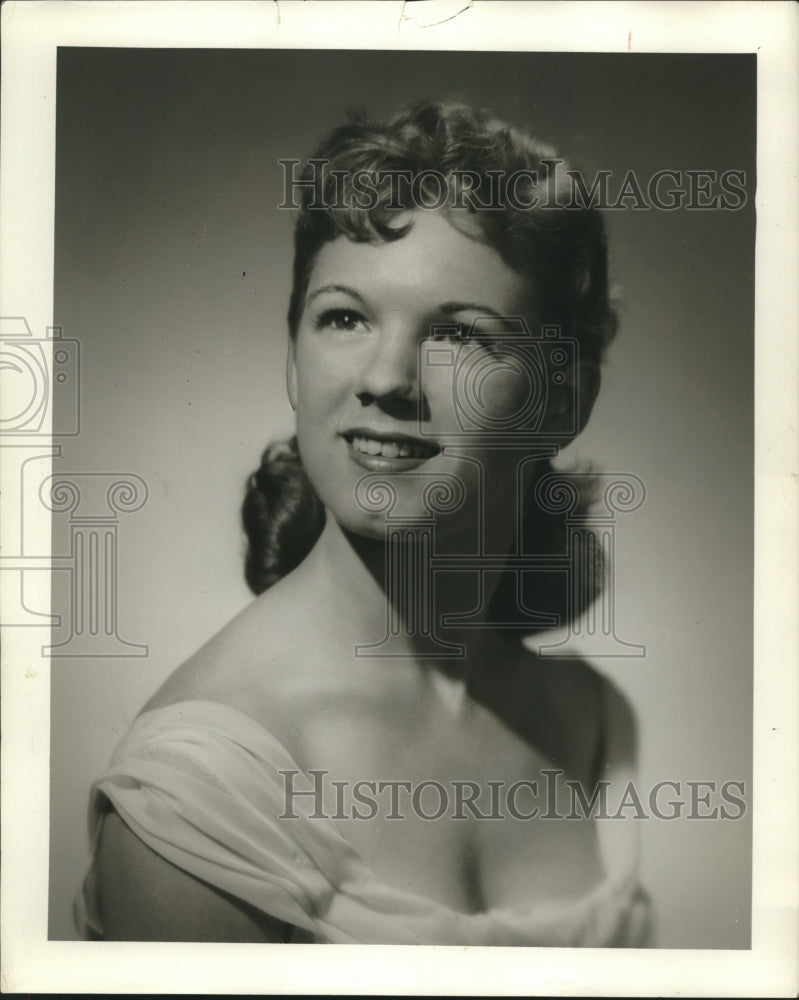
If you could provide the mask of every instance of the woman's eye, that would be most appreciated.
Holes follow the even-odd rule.
[[[433,334],[432,339],[437,341],[456,342],[462,342],[469,338],[469,325],[453,322],[434,326],[432,332]]]
[[[354,330],[361,324],[365,324],[365,318],[357,310],[342,308],[327,309],[317,317],[316,325],[317,329],[329,328],[338,331],[349,332]]]
[[[496,340],[496,332],[491,330],[489,325],[478,320],[470,322],[453,322],[434,327],[434,339],[455,343],[468,343],[490,348]]]

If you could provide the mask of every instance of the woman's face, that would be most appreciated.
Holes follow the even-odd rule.
[[[478,405],[489,429],[509,424],[530,399],[530,381],[507,353],[497,352],[497,334],[509,325],[497,318],[522,315],[534,331],[534,312],[530,287],[492,248],[461,233],[439,212],[415,212],[409,234],[392,243],[356,243],[343,237],[322,246],[312,272],[296,337],[289,347],[288,392],[296,411],[299,448],[309,478],[326,507],[345,529],[372,537],[383,537],[386,516],[356,498],[356,488],[362,479],[387,481],[397,495],[391,518],[426,516],[425,490],[439,482],[447,489],[462,487],[463,511],[476,509],[482,491],[485,514],[501,504],[511,518],[516,458],[492,444],[463,438],[462,407],[454,377],[457,364],[468,364]],[[473,327],[487,335],[463,339]]]

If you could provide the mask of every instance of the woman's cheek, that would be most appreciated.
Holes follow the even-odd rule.
[[[346,396],[352,389],[353,375],[357,368],[354,358],[346,359],[340,351],[317,351],[312,359],[304,360],[301,367],[300,392],[304,392],[306,403],[310,406],[317,406],[324,402],[336,400]]]

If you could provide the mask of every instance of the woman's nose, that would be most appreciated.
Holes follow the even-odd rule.
[[[418,357],[419,337],[416,331],[403,326],[402,328],[386,328],[375,337],[357,375],[356,386],[356,395],[365,406],[374,401],[387,401],[415,403],[418,392]]]

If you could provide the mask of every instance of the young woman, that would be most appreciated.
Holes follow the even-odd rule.
[[[258,599],[168,680],[133,725],[93,792],[94,863],[77,907],[85,935],[126,940],[293,941],[500,945],[641,945],[646,938],[646,903],[637,885],[634,837],[630,822],[593,819],[591,797],[630,779],[634,753],[633,722],[623,698],[584,661],[538,658],[519,641],[524,633],[583,609],[567,605],[550,572],[533,573],[523,556],[563,550],[563,524],[540,504],[550,460],[585,424],[598,388],[601,356],[614,331],[602,221],[594,210],[570,203],[555,155],[517,130],[460,104],[426,102],[383,122],[355,121],[333,132],[286,195],[300,201],[289,317],[288,393],[296,415],[296,439],[269,447],[249,486],[243,513],[250,540],[246,576]],[[593,596],[594,578],[565,589]]]

